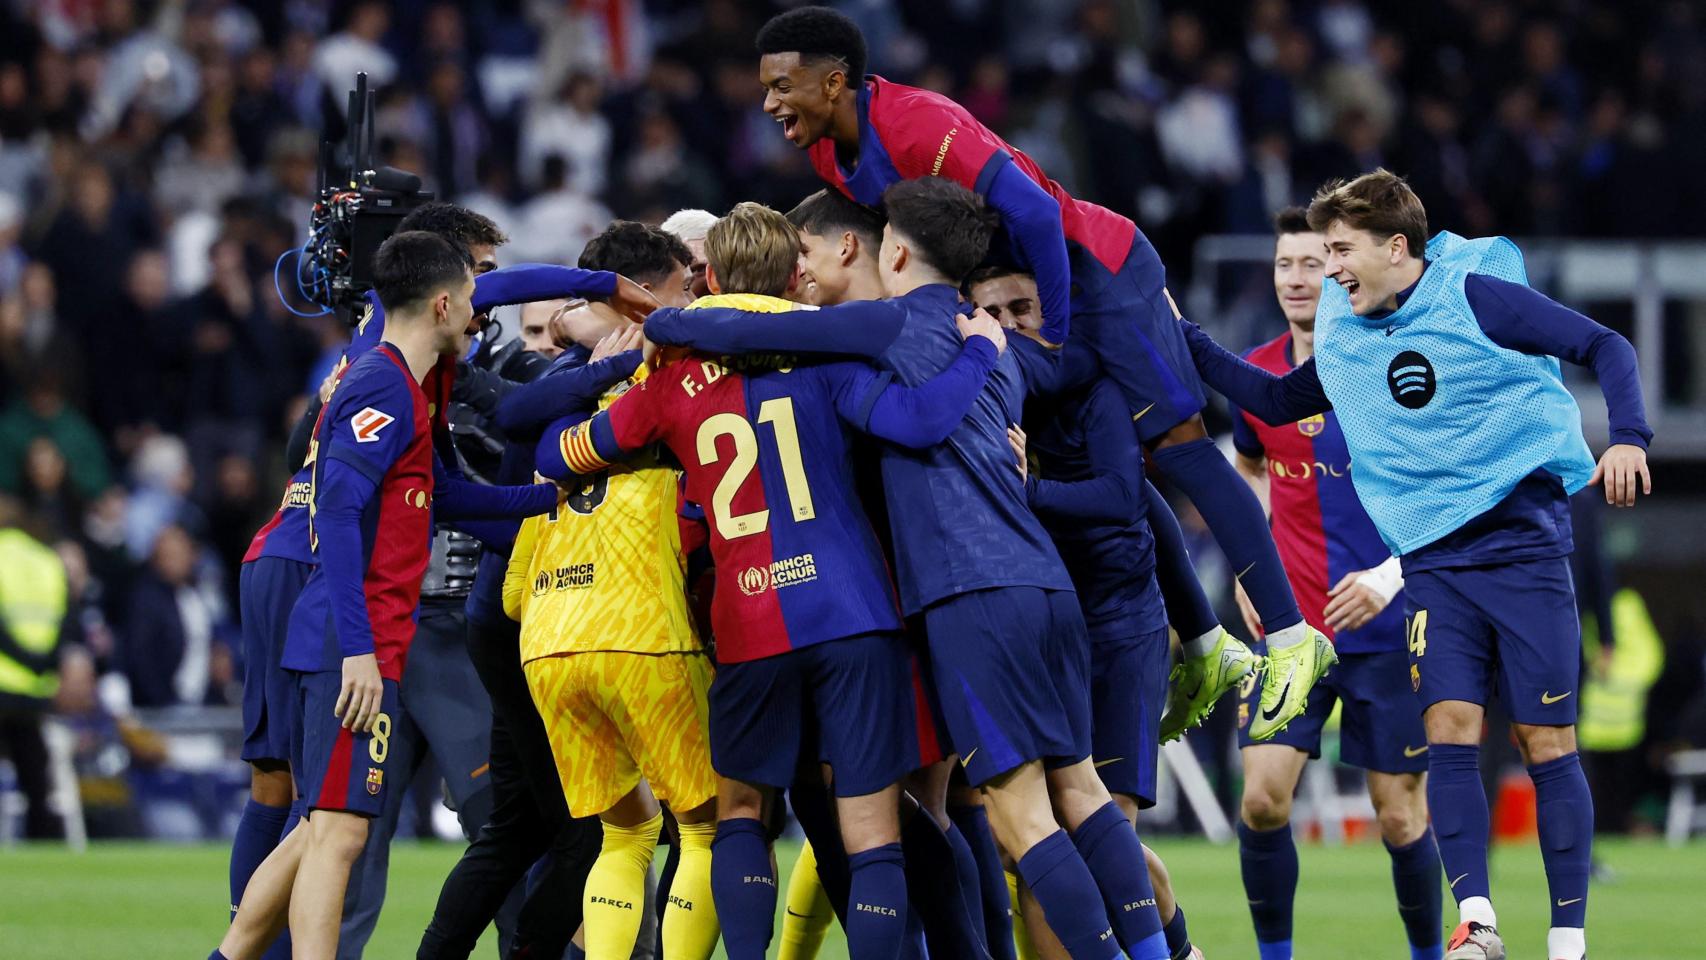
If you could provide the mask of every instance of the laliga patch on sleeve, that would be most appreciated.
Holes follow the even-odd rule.
[[[395,418],[373,407],[366,407],[351,418],[351,427],[357,442],[362,443],[378,442],[380,431],[393,422]]]

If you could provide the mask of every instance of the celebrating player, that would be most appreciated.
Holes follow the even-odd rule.
[[[953,100],[866,74],[866,41],[853,21],[828,7],[803,7],[774,17],[757,34],[765,108],[796,147],[807,150],[820,179],[861,203],[877,207],[887,187],[901,180],[939,176],[976,191],[997,212],[1012,244],[1011,257],[1038,278],[1043,340],[1059,345],[1073,325],[1126,397],[1139,439],[1150,449],[1156,462],[1197,506],[1262,615],[1272,660],[1252,732],[1264,740],[1303,710],[1309,689],[1330,664],[1334,653],[1325,636],[1302,620],[1257,501],[1207,435],[1200,416],[1204,393],[1170,310],[1162,264],[1146,238],[1129,219],[1070,196],[1028,157],[992,133]],[[1188,718],[1196,721],[1248,668],[1248,652],[1230,644],[1215,620],[1178,624],[1186,639]]]
[[[233,959],[257,956],[282,929],[288,912],[296,952],[323,957],[335,953],[346,882],[368,833],[368,820],[383,810],[390,731],[403,719],[396,693],[412,636],[434,511],[450,518],[529,516],[549,509],[557,500],[552,486],[484,487],[448,476],[433,454],[429,405],[446,403],[448,390],[429,400],[421,384],[442,358],[461,356],[475,331],[469,254],[434,234],[411,230],[388,239],[375,257],[375,293],[391,315],[385,339],[349,368],[321,415],[308,456],[313,468],[309,531],[319,565],[310,575],[292,612],[282,665],[297,677],[296,719],[301,733],[291,765],[308,814],[305,825],[277,847],[256,871],[230,929],[214,955]]]
[[[1582,960],[1592,838],[1592,800],[1577,756],[1574,726],[1580,663],[1580,633],[1567,558],[1572,549],[1567,494],[1602,482],[1608,502],[1627,507],[1652,489],[1644,451],[1650,440],[1634,352],[1625,338],[1528,288],[1521,253],[1504,237],[1467,240],[1444,231],[1424,246],[1427,214],[1404,180],[1379,170],[1320,189],[1309,209],[1309,225],[1325,236],[1326,287],[1317,313],[1314,356],[1282,379],[1233,357],[1189,323],[1183,325],[1206,380],[1263,421],[1277,426],[1335,409],[1355,471],[1355,491],[1389,550],[1403,560],[1411,685],[1421,700],[1429,745],[1427,794],[1441,857],[1462,920],[1447,945],[1446,960],[1493,960],[1506,956],[1490,897],[1487,864],[1489,811],[1477,764],[1487,699],[1496,684],[1537,791],[1539,833],[1553,909],[1546,953],[1551,960]],[[1612,442],[1596,466],[1581,431],[1579,409],[1561,378],[1558,357],[1593,367],[1606,400]]]
[[[1266,744],[1250,741],[1247,723],[1256,708],[1253,680],[1246,684],[1239,715],[1244,784],[1238,833],[1244,883],[1263,960],[1291,960],[1293,902],[1300,868],[1289,822],[1292,798],[1307,759],[1320,757],[1322,731],[1337,702],[1342,708],[1341,760],[1367,771],[1367,787],[1392,865],[1393,884],[1414,960],[1437,960],[1441,956],[1439,853],[1429,826],[1424,786],[1428,747],[1419,704],[1410,693],[1400,606],[1391,603],[1403,585],[1397,558],[1390,556],[1352,488],[1352,466],[1336,413],[1327,412],[1293,424],[1270,426],[1246,413],[1233,418],[1237,466],[1271,510],[1275,538],[1297,597],[1314,620],[1330,631],[1340,660],[1314,689],[1304,714]],[[1256,365],[1281,375],[1312,357],[1324,259],[1323,237],[1310,229],[1304,210],[1292,207],[1278,214],[1273,269],[1276,294],[1290,329],[1244,355]]]
[[[846,932],[853,957],[897,957],[906,929],[906,884],[901,862],[897,780],[921,763],[910,661],[885,564],[854,491],[848,441],[841,422],[910,447],[933,446],[955,428],[980,391],[1005,343],[997,326],[985,315],[961,322],[968,342],[952,366],[914,390],[898,386],[861,363],[798,368],[788,359],[742,366],[692,356],[665,366],[599,417],[541,445],[541,466],[587,474],[660,440],[687,465],[687,498],[710,506],[711,549],[722,575],[713,605],[720,664],[712,695],[712,741],[719,782],[719,823],[714,881],[730,957],[763,957],[770,938],[776,894],[761,816],[768,792],[793,782],[797,756],[821,761],[832,768],[842,836],[852,872]],[[708,281],[718,294],[689,309],[735,306],[750,310],[791,311],[795,305],[778,297],[798,281],[799,241],[785,217],[757,204],[740,204],[707,236]]]

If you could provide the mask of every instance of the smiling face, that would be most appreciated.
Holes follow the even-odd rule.
[[[1314,232],[1282,233],[1277,239],[1273,266],[1276,295],[1288,322],[1305,330],[1312,330],[1323,281],[1324,259],[1324,241],[1322,235]]]
[[[1014,273],[996,277],[976,283],[969,291],[971,301],[989,313],[1004,327],[1039,340],[1042,318],[1038,305],[1039,299],[1036,281],[1029,275]]]
[[[810,233],[802,230],[800,234],[800,278],[798,288],[800,302],[821,306],[843,302],[850,277],[850,271],[844,262],[842,244],[839,239]]]
[[[765,54],[760,60],[759,79],[765,91],[763,110],[782,125],[784,137],[798,148],[808,148],[830,133],[836,103],[843,97],[852,96],[844,69],[834,61],[804,60],[798,52]]]
[[[1354,228],[1337,219],[1328,225],[1322,234],[1326,245],[1325,276],[1341,285],[1348,293],[1353,313],[1362,316],[1382,310],[1396,309],[1398,293],[1413,282],[1420,272],[1421,262],[1411,255],[1406,239],[1400,233],[1381,238],[1368,231]]]

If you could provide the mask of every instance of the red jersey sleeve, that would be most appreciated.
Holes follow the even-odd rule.
[[[869,120],[901,178],[910,179],[926,176],[945,176],[976,192],[983,185],[980,181],[992,167],[992,159],[1012,155],[1006,143],[953,101],[929,91],[880,84],[869,109]]]

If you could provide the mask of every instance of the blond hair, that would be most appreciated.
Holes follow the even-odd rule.
[[[798,232],[782,213],[756,202],[742,202],[715,223],[705,235],[705,257],[723,293],[749,293],[780,297],[786,292],[798,261],[800,242]]]
[[[1421,201],[1403,178],[1381,167],[1349,181],[1334,179],[1318,189],[1306,212],[1310,229],[1324,233],[1333,222],[1341,222],[1354,229],[1368,231],[1382,240],[1399,234],[1406,238],[1409,253],[1418,258],[1424,255],[1428,231],[1426,213]]]

